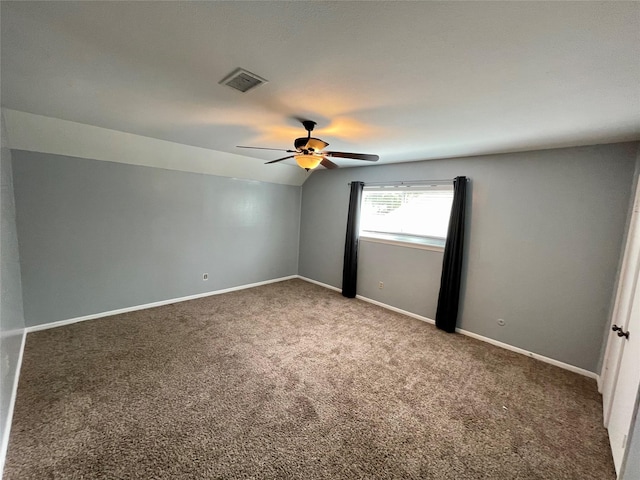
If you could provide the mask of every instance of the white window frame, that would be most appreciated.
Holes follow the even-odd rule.
[[[443,252],[446,240],[446,238],[402,233],[377,232],[369,230],[363,230],[360,225],[360,239],[368,242],[388,244],[405,247]],[[453,196],[453,183],[443,183],[426,185],[417,183],[403,183],[398,185],[370,186],[365,185],[363,195],[362,201],[364,204],[364,192],[371,191],[396,191],[400,189],[419,191],[431,190],[450,191]]]

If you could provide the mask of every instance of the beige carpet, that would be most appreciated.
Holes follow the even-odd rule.
[[[340,479],[615,479],[595,381],[460,335],[445,334],[429,325],[297,279],[260,287],[28,334],[4,478],[8,479],[167,479],[171,478]]]

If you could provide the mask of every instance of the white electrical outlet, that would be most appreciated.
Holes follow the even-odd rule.
[[[504,319],[498,319],[497,322],[498,325],[501,326],[505,326],[506,323]]]
[[[384,284],[381,280],[379,283],[379,289],[383,289],[384,288]]]
[[[203,276],[203,281],[209,280],[208,279],[208,273],[204,273]]]

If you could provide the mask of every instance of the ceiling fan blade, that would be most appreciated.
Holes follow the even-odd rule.
[[[329,160],[328,158],[324,157],[323,158],[320,163],[326,168],[329,169],[333,169],[338,168],[338,165]]]
[[[264,163],[266,164],[270,164],[282,161],[288,159],[295,157],[293,156],[287,156],[282,158],[281,158]]]
[[[346,152],[338,152],[326,151],[322,154],[332,157],[344,158],[351,159],[369,161],[374,162],[379,160],[379,156],[371,154],[352,153]]]
[[[258,149],[265,150],[278,151],[282,151],[290,153],[296,153],[296,151],[287,149],[280,149],[263,147],[243,146],[236,146],[236,148]]]

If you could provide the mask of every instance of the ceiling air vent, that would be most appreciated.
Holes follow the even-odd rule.
[[[222,80],[220,84],[226,85],[242,92],[245,92],[267,82],[267,80],[241,68],[237,68]]]

